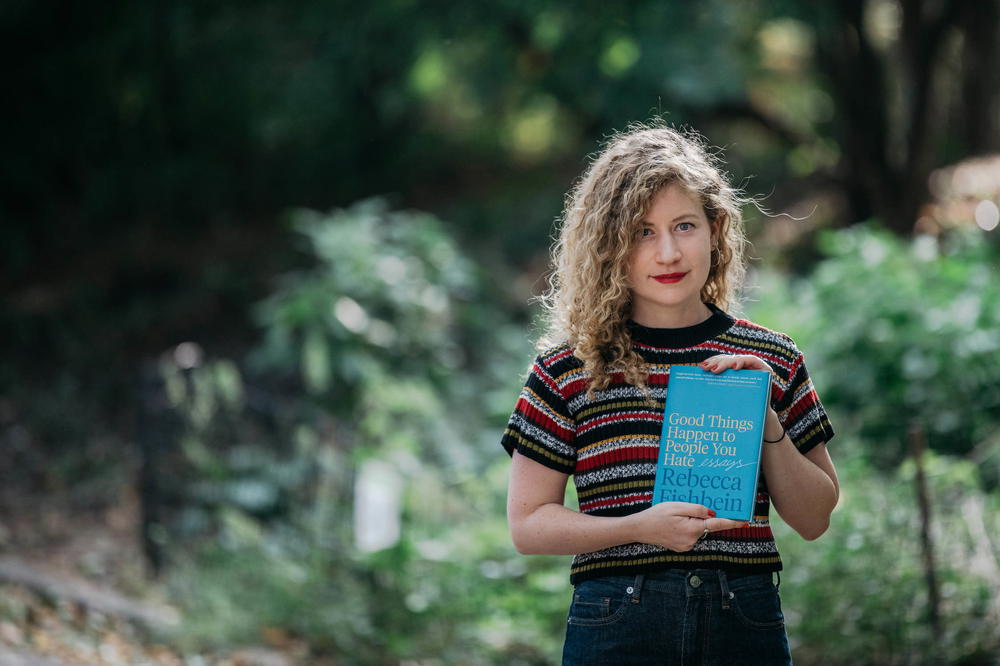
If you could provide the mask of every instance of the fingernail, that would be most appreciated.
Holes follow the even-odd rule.
[[[716,511],[711,509],[708,510],[709,517],[715,517],[716,515]]]
[[[744,524],[744,528],[748,528],[750,525],[750,523],[748,522]]]

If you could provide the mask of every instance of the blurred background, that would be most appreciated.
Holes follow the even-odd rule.
[[[0,106],[0,239],[0,664],[263,664],[557,664],[569,599],[568,558],[518,556],[508,539],[504,511],[507,459],[498,442],[531,359],[550,241],[565,193],[609,132],[650,117],[697,129],[722,150],[732,176],[772,214],[746,211],[755,260],[741,313],[797,339],[839,434],[830,446],[845,489],[828,534],[807,544],[774,518],[786,569],[780,587],[794,655],[799,664],[1000,664],[1000,3],[996,0],[845,0],[841,2],[440,2],[432,0],[71,3],[11,0],[0,11],[7,102]]]

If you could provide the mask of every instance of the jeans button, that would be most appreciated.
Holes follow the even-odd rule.
[[[634,590],[635,589],[631,586],[628,586],[626,590],[627,594],[633,594]]]
[[[690,584],[693,588],[697,588],[703,583],[699,576],[694,575],[689,579]]]

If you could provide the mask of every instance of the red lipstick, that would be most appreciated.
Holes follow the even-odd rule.
[[[653,279],[663,284],[669,284],[678,282],[685,277],[686,273],[670,273],[668,274],[661,274],[652,276]]]

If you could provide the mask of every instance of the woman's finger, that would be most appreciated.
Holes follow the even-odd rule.
[[[705,527],[711,532],[742,528],[748,526],[747,521],[738,521],[720,518],[710,518],[704,521]]]
[[[771,368],[767,363],[758,357],[751,355],[715,355],[699,363],[699,367],[717,373],[727,369],[757,369],[770,372]]]

